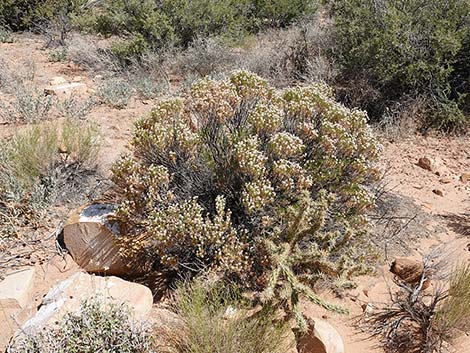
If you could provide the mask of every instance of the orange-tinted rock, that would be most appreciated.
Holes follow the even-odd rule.
[[[343,341],[340,335],[334,327],[325,321],[317,318],[308,319],[308,331],[304,334],[297,334],[297,351],[300,353],[344,353],[345,350]]]
[[[66,247],[77,264],[82,268],[91,273],[104,273],[112,275],[125,275],[130,273],[126,259],[121,255],[118,242],[120,234],[118,224],[110,219],[114,213],[114,206],[107,204],[95,204],[78,209],[69,218],[63,230],[63,240]]]

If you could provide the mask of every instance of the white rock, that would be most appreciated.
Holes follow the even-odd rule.
[[[54,85],[51,86],[44,89],[44,92],[49,95],[69,95],[76,92],[81,93],[85,93],[87,90],[87,86],[83,83],[77,82],[73,82],[71,83],[65,83]]]
[[[31,290],[33,285],[35,270],[33,266],[28,268],[22,269],[14,272],[8,275],[4,280],[0,282],[0,300],[4,300],[9,299],[16,300],[19,305],[23,308],[25,308],[30,299]]]
[[[49,85],[54,86],[58,85],[67,84],[68,82],[68,80],[63,77],[58,76],[53,78],[49,81]]]
[[[28,268],[16,271],[8,275],[4,280],[0,282],[0,352],[4,351],[15,331],[19,328],[20,324],[26,320],[30,310],[28,306],[30,303],[35,271],[33,267]]]
[[[51,323],[60,319],[65,313],[77,311],[83,301],[92,297],[98,297],[105,303],[113,302],[116,303],[126,303],[130,308],[136,317],[141,318],[145,317],[152,309],[153,297],[150,289],[142,285],[126,281],[116,277],[104,277],[96,276],[85,273],[76,273],[66,280],[61,282],[49,291],[47,295],[43,298],[42,304],[38,312],[22,326],[22,330],[26,333],[34,333]]]

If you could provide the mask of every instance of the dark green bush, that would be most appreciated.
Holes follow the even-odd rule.
[[[300,294],[329,309],[343,311],[324,302],[311,289],[320,278],[347,280],[354,274],[364,271],[364,252],[356,251],[368,225],[363,213],[373,202],[365,184],[376,179],[378,173],[374,163],[378,156],[378,145],[367,124],[365,112],[347,109],[333,100],[331,90],[320,84],[277,91],[259,77],[241,70],[224,81],[203,80],[195,84],[187,97],[161,101],[150,115],[137,123],[133,141],[134,155],[121,160],[112,168],[117,194],[123,198],[117,213],[131,244],[122,250],[143,250],[152,254],[159,266],[178,273],[190,275],[213,270],[225,277],[238,280],[244,287],[261,292],[260,298],[264,303],[286,305],[291,312],[298,313],[298,298]]]
[[[293,1],[279,0],[274,1],[254,0],[138,0],[119,0],[113,1],[108,0],[99,2],[86,13],[79,21],[84,29],[90,29],[106,35],[122,35],[129,37],[142,36],[147,42],[150,48],[160,48],[171,44],[175,44],[186,47],[197,38],[220,36],[229,41],[238,40],[248,33],[254,33],[263,28],[277,26],[286,26],[306,13],[314,10],[313,0],[303,1],[297,0]]]
[[[129,43],[127,52],[131,55],[132,51],[139,53],[143,50],[143,39],[151,48],[160,48],[173,42],[174,32],[170,21],[167,15],[163,13],[157,4],[155,0],[115,0],[99,2],[96,7],[92,7],[90,11],[83,16],[80,20],[84,29],[91,29],[99,33],[106,35],[118,35],[131,38]]]
[[[30,29],[37,25],[51,20],[55,17],[62,13],[70,14],[74,13],[78,14],[87,1],[85,0],[2,0],[0,3],[0,25],[6,25],[15,31]]]
[[[469,70],[470,2],[466,0],[432,0],[425,2],[418,0],[386,0],[382,1],[366,0],[334,0],[331,5],[336,29],[337,49],[334,53],[334,57],[342,67],[342,81],[351,82],[358,80],[368,82],[372,89],[379,92],[373,100],[370,95],[365,95],[366,101],[360,102],[371,114],[375,118],[379,118],[392,103],[409,98],[425,97],[429,114],[426,123],[445,128],[450,128],[467,123],[470,112],[468,104]],[[353,96],[361,91],[353,83],[344,95]]]

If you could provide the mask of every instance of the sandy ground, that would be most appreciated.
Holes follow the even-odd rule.
[[[459,179],[463,172],[470,173],[470,137],[414,136],[408,138],[393,141],[385,139],[383,161],[386,171],[385,179],[388,190],[399,195],[410,197],[424,212],[432,217],[432,222],[425,227],[435,228],[430,236],[415,238],[408,251],[410,256],[420,256],[439,246],[443,248],[450,262],[461,262],[470,261],[469,235],[470,217],[470,182],[465,184]],[[344,339],[347,353],[383,352],[377,345],[377,340],[369,340],[368,336],[358,331],[354,326],[355,318],[363,313],[362,304],[386,301],[388,295],[388,288],[393,286],[387,262],[372,276],[364,276],[357,279],[358,287],[345,293],[341,300],[332,294],[324,293],[330,300],[350,309],[351,315],[347,317],[330,313],[305,302],[305,310],[312,316],[322,317],[338,329]],[[99,104],[85,119],[99,126],[103,139],[100,163],[102,171],[107,174],[113,161],[128,150],[128,145],[131,135],[133,122],[151,109],[153,104],[132,98],[128,108],[121,110],[113,109]],[[41,89],[47,86],[52,78],[60,76],[70,80],[77,76],[82,76],[82,80],[92,92],[99,84],[99,79],[72,63],[50,63],[47,59],[47,52],[42,48],[43,43],[39,37],[28,35],[18,36],[16,43],[0,44],[0,56],[10,64],[19,67],[26,61],[34,61],[36,69],[34,83]],[[438,158],[442,164],[438,175],[415,165],[420,157]],[[462,335],[456,339],[453,349],[458,353],[469,352],[470,338]],[[0,124],[0,137],[7,137],[21,127],[17,125]],[[441,191],[442,196],[437,195],[433,190]]]

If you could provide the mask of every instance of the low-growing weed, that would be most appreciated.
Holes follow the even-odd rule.
[[[112,107],[117,109],[121,109],[125,108],[128,104],[133,93],[131,85],[127,82],[121,79],[109,79],[102,84],[98,89],[97,93],[102,102]]]
[[[142,321],[135,320],[132,316],[132,312],[127,305],[110,302],[106,302],[100,298],[94,297],[83,302],[77,312],[69,312],[53,326],[47,327],[35,334],[21,334],[10,346],[8,352],[13,353],[84,353],[107,352],[132,353],[156,353],[149,325]]]

